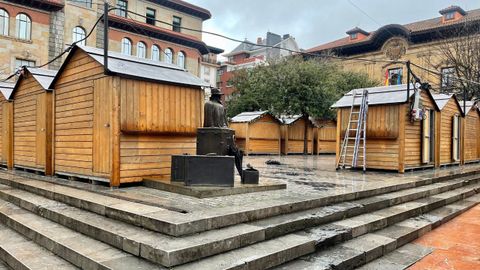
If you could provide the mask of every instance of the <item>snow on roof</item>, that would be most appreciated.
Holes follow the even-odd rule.
[[[8,100],[10,96],[13,91],[15,84],[15,83],[4,82],[0,82],[0,92],[3,94],[4,98]]]
[[[252,112],[243,112],[233,117],[231,120],[232,123],[241,123],[250,122],[254,121],[258,119],[264,115],[268,113],[268,111],[256,111]]]
[[[402,84],[400,85],[386,86],[376,87],[357,89],[352,90],[346,94],[335,103],[332,106],[332,108],[350,107],[352,105],[353,97],[353,92],[357,93],[357,97],[355,99],[355,105],[357,106],[361,104],[361,99],[358,95],[365,89],[368,90],[368,101],[369,105],[376,105],[389,104],[404,103],[408,101],[407,96],[407,84]],[[409,99],[414,93],[414,88],[412,83],[410,88]]]

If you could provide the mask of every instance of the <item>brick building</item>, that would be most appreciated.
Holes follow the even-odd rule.
[[[315,47],[307,50],[308,53],[321,54],[331,54],[349,57],[349,60],[341,60],[341,66],[347,70],[367,73],[372,78],[385,85],[405,84],[407,71],[405,65],[401,63],[388,63],[387,61],[395,60],[409,61],[437,72],[433,73],[412,66],[416,75],[429,82],[436,91],[442,90],[446,92],[452,90],[452,76],[455,72],[452,64],[447,62],[439,47],[445,45],[445,39],[458,37],[458,30],[466,24],[480,24],[480,9],[466,11],[457,6],[451,6],[439,11],[440,17],[409,23],[404,25],[394,24],[385,25],[374,31],[369,32],[357,27],[346,32],[347,36]],[[359,58],[374,60],[379,62],[370,62],[354,59]],[[442,74],[441,76],[434,73]]]
[[[292,55],[294,51],[299,51],[299,47],[294,37],[288,34],[282,36],[268,31],[265,38],[258,37],[256,43],[246,40],[229,53],[222,55],[229,59],[221,65],[218,72],[219,79],[218,77],[217,87],[219,87],[225,95],[227,100],[235,90],[229,82],[232,78],[236,70],[254,67],[258,65],[267,63],[268,61]]]
[[[115,51],[134,56],[173,63],[185,68],[199,77],[203,55],[219,53],[219,49],[212,51],[202,40],[202,26],[204,21],[210,19],[211,15],[209,11],[181,0],[114,0],[112,4],[145,16],[144,17],[120,10],[114,10],[109,13],[109,49]],[[97,20],[103,13],[103,1],[81,0],[0,0],[0,42],[6,46],[0,46],[0,73],[1,79],[12,73],[20,66],[31,66],[45,63],[59,54],[70,44],[85,37],[92,28]],[[84,44],[90,46],[103,47],[103,21],[98,26]],[[58,69],[63,59],[59,59],[47,67],[51,69]],[[194,31],[181,28],[182,27],[193,29]]]

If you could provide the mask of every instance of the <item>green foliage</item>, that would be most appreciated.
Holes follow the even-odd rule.
[[[300,56],[259,66],[251,69],[237,71],[232,80],[232,84],[237,90],[227,104],[229,117],[245,111],[268,110],[277,115],[283,114],[311,116],[324,119],[331,119],[335,118],[335,112],[329,107],[345,93],[355,88],[368,87],[379,84],[369,79],[365,74],[342,71],[337,65],[330,62],[314,59],[305,61]]]

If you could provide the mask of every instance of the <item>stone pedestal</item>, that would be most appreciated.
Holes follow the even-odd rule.
[[[172,182],[182,182],[187,186],[209,186],[234,187],[234,157],[226,156],[185,155],[176,155],[172,157],[171,178]]]
[[[210,127],[208,128],[201,128],[197,129],[197,155],[204,155],[213,153],[221,156],[228,155],[228,149],[229,145],[234,145],[234,139],[233,139],[235,132],[234,130],[227,128],[222,128]]]

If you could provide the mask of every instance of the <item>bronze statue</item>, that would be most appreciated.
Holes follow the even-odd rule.
[[[211,96],[209,101],[205,103],[204,110],[204,128],[221,128],[228,129],[228,127],[226,115],[226,111],[222,103],[221,98],[223,94],[218,88],[212,88],[211,92]],[[229,156],[235,157],[235,165],[239,174],[243,178],[243,170],[242,166],[244,153],[236,146],[235,141],[234,135],[230,138],[227,147],[228,147],[227,152]]]
[[[222,104],[221,99],[222,95],[221,91],[217,88],[212,88],[210,100],[205,103],[204,110],[204,127],[216,127],[225,128],[229,125],[227,125],[226,113],[225,109]]]

